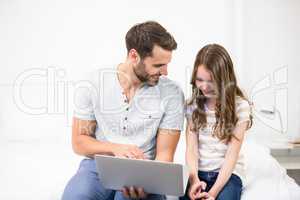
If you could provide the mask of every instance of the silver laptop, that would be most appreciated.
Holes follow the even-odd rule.
[[[187,185],[188,177],[188,170],[186,166],[179,164],[164,162],[155,161],[149,160],[141,160],[124,158],[120,158],[108,156],[100,155],[96,155],[95,158],[99,177],[104,187],[108,189],[121,190],[125,186],[134,186],[143,187],[145,192],[151,194],[161,194],[175,196],[183,196]]]

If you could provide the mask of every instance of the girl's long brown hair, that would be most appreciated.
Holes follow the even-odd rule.
[[[216,123],[213,129],[214,130],[213,135],[223,141],[227,143],[232,139],[233,135],[233,130],[238,120],[236,112],[236,97],[238,96],[248,101],[249,102],[239,87],[238,87],[236,78],[233,67],[233,63],[228,53],[225,48],[217,44],[209,44],[202,48],[198,53],[195,60],[194,64],[194,68],[192,74],[191,83],[193,91],[192,93],[192,97],[188,103],[189,106],[195,102],[197,106],[192,115],[192,120],[193,124],[192,129],[193,131],[197,131],[202,128],[205,128],[207,125],[206,113],[204,109],[204,105],[206,101],[206,98],[201,91],[201,90],[196,87],[196,79],[198,67],[202,65],[211,73],[212,78],[215,85],[216,101],[216,110],[215,108]],[[248,129],[252,124],[252,116],[250,116],[250,121]]]

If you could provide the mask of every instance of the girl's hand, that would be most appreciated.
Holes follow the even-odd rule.
[[[202,200],[215,200],[215,197],[214,197],[210,194],[206,192],[201,192],[203,193],[199,194],[200,195],[196,198],[200,198]]]
[[[199,198],[199,196],[202,192],[203,191],[206,189],[206,183],[204,181],[200,181],[199,179],[191,183],[191,185],[188,192],[188,196],[189,196],[191,200],[195,200]]]

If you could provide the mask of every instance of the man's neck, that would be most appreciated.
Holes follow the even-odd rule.
[[[132,64],[128,62],[124,62],[124,63],[119,64],[117,69],[118,71],[118,77],[120,84],[124,90],[135,90],[139,88],[142,84],[142,83],[136,76],[133,70],[133,68]]]

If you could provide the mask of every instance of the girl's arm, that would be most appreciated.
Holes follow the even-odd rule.
[[[209,192],[210,195],[216,198],[220,192],[231,176],[234,169],[239,156],[239,154],[244,137],[245,131],[247,130],[249,121],[246,121],[241,123],[236,126],[233,133],[238,139],[237,141],[237,139],[233,137],[231,141],[230,141],[228,145],[229,145],[225,156],[225,160],[219,172],[219,174],[215,183]]]
[[[191,184],[199,180],[198,175],[198,134],[193,132],[190,130],[191,126],[191,122],[187,121],[186,134],[186,162],[189,168],[190,172],[189,176],[189,180]]]
[[[190,130],[191,124],[188,119],[186,130],[186,162],[188,166],[190,171],[189,176],[189,182],[190,186],[188,190],[188,195],[191,200],[201,199],[201,195],[202,191],[204,191],[206,187],[206,183],[200,180],[198,176],[198,133],[195,133]]]

